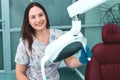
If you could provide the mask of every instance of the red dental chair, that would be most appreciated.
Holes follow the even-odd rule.
[[[86,65],[85,80],[120,80],[120,26],[117,26],[119,25],[109,23],[109,24],[104,25],[102,29],[102,37],[103,43],[99,43],[97,44],[92,48],[92,52],[93,56],[91,61]]]

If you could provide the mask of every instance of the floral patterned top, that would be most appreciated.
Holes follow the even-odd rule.
[[[25,65],[27,66],[26,70],[26,74],[29,79],[30,80],[44,80],[42,79],[41,68],[40,63],[41,59],[44,55],[45,48],[48,44],[57,39],[62,35],[62,31],[60,30],[54,29],[50,29],[50,38],[47,45],[44,45],[34,37],[33,38],[32,50],[32,54],[30,54],[28,50],[28,46],[24,44],[22,39],[20,39],[20,41],[18,45],[16,54],[15,58],[15,62],[20,64]],[[45,71],[46,75],[49,80],[59,80],[59,74],[57,70],[57,69],[60,64],[60,62],[53,63],[49,62],[47,62],[45,66]]]

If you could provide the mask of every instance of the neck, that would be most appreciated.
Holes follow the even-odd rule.
[[[47,43],[49,39],[50,33],[49,29],[44,29],[46,30],[38,31],[37,31],[35,36],[41,43],[46,44],[47,44]]]

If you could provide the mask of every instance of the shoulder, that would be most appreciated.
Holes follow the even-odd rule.
[[[27,40],[23,40],[23,38],[20,38],[19,41],[20,45],[21,44],[27,45],[28,43],[28,41]]]
[[[24,39],[20,38],[18,44],[19,42],[18,46],[23,46],[23,40]]]
[[[28,41],[27,40],[23,40],[23,38],[21,38],[19,39],[18,48],[23,48],[28,47]]]

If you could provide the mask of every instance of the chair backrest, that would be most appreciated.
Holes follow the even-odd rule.
[[[92,60],[87,64],[86,69],[85,76],[85,80],[120,80],[120,26],[119,26],[115,24],[109,24],[111,23],[104,25],[102,29],[102,37],[103,43],[99,43],[95,45],[92,49],[92,55],[93,53]]]

